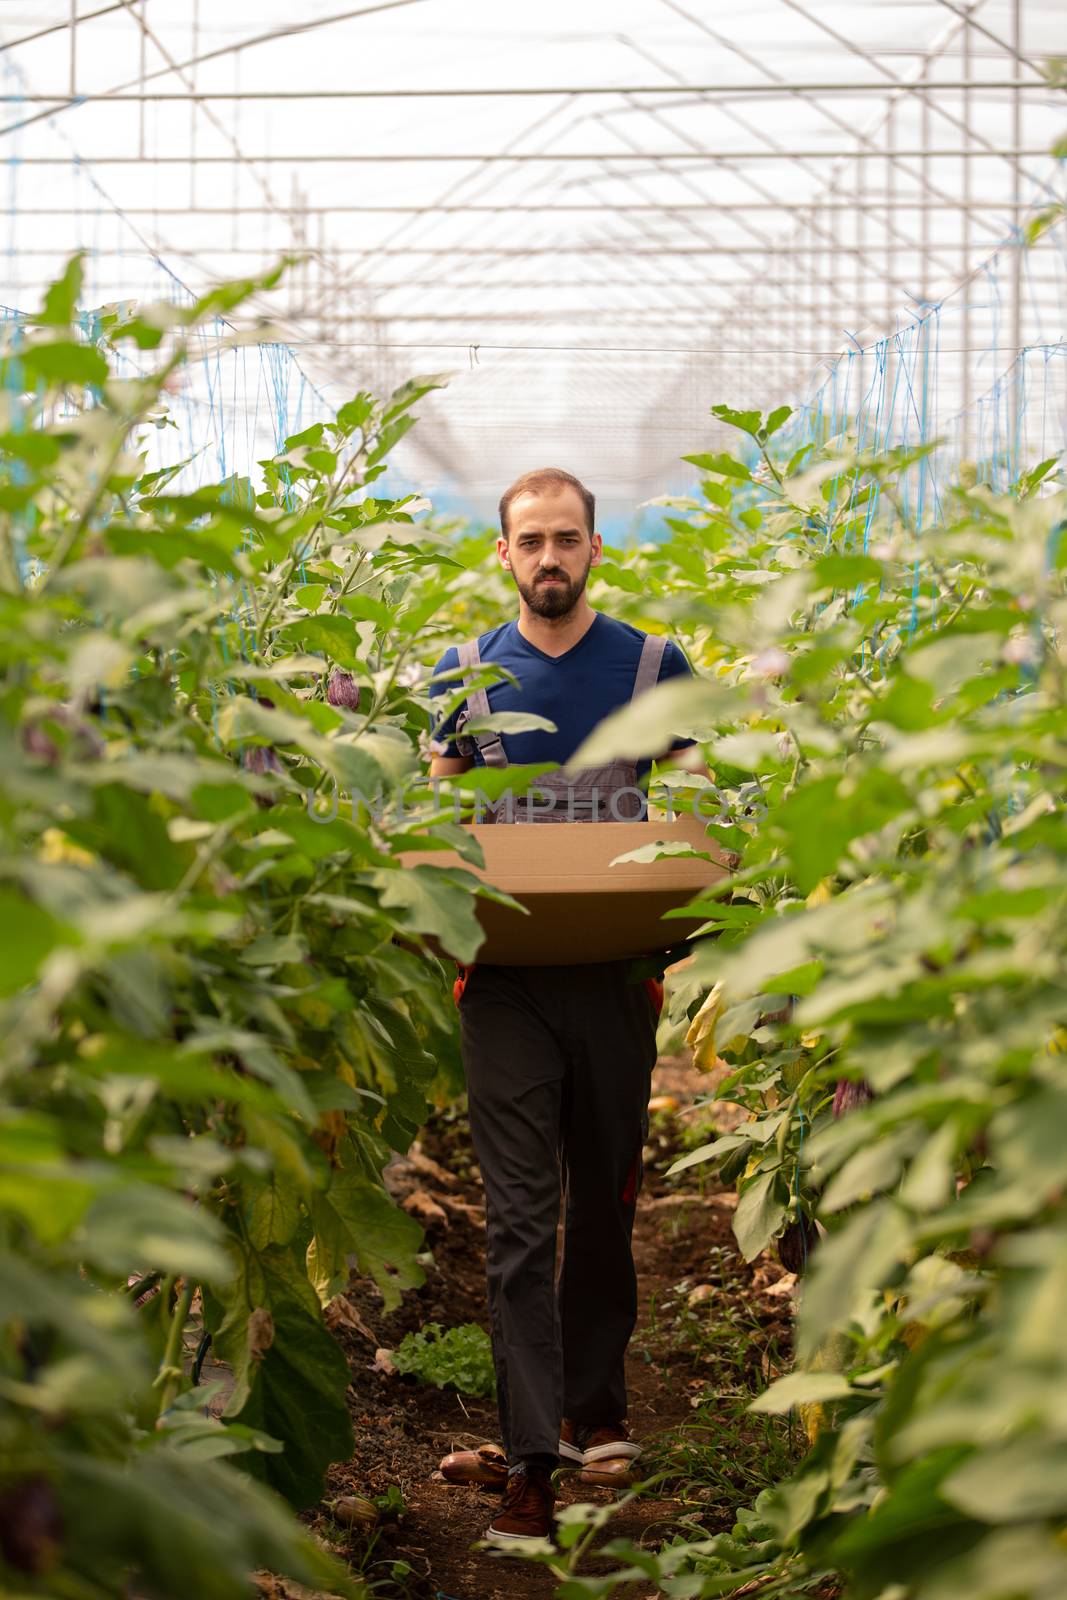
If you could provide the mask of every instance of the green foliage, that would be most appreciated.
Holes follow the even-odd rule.
[[[706,1067],[726,1061],[714,1094],[743,1108],[749,1118],[680,1158],[675,1170],[707,1163],[740,1189],[734,1232],[750,1259],[802,1219],[812,1252],[797,1330],[798,1370],[755,1403],[769,1414],[800,1413],[815,1443],[795,1475],[768,1488],[727,1539],[680,1542],[655,1558],[660,1593],[724,1595],[759,1578],[771,1593],[799,1596],[834,1571],[852,1600],[882,1595],[891,1579],[903,1600],[943,1600],[950,1595],[1046,1600],[1066,1587],[1062,1461],[1067,1433],[1053,1398],[1067,1383],[1059,1330],[1067,1313],[1067,1168],[1062,1147],[1067,1010],[1067,834],[1063,826],[1067,737],[1067,494],[1054,460],[1036,464],[1005,494],[967,478],[943,492],[940,524],[917,529],[909,516],[931,449],[871,455],[845,436],[781,462],[768,455],[772,418],[715,408],[762,456],[746,477],[721,456],[693,458],[714,477],[663,545],[641,551],[642,600],[617,590],[619,613],[636,622],[658,617],[678,631],[703,680],[656,690],[599,728],[574,763],[646,751],[656,719],[703,741],[714,775],[713,836],[743,857],[739,873],[698,902],[708,936],[669,984],[670,1022]],[[867,1083],[875,1098],[835,1121],[831,1111],[837,1083]],[[669,777],[675,804],[707,797],[708,780]]]
[[[393,1364],[400,1373],[414,1376],[424,1382],[443,1388],[447,1387],[472,1396],[489,1396],[495,1394],[495,1377],[490,1340],[483,1329],[474,1324],[465,1324],[444,1330],[440,1324],[429,1323],[416,1332],[407,1334],[392,1354]]]
[[[345,1364],[320,1315],[353,1269],[373,1277],[387,1306],[419,1278],[420,1230],[389,1201],[380,1173],[413,1139],[437,1082],[458,1079],[447,969],[420,946],[431,935],[461,961],[477,953],[473,873],[402,865],[402,849],[463,838],[415,777],[434,727],[425,671],[447,645],[497,623],[509,589],[488,563],[493,540],[371,493],[429,378],[383,401],[362,393],[259,464],[261,476],[183,491],[177,468],[149,469],[145,445],[192,332],[257,289],[256,281],[221,286],[191,306],[103,310],[93,344],[75,319],[82,278],[75,260],[3,358],[9,400],[0,463],[0,1581],[18,1594],[239,1596],[257,1565],[339,1593],[347,1584],[270,1491],[311,1504],[330,1460],[351,1452]],[[697,456],[705,499],[674,504],[663,544],[607,553],[593,603],[681,638],[700,678],[655,690],[598,728],[575,765],[655,752],[668,725],[703,742],[715,779],[661,774],[677,805],[700,803],[716,842],[742,856],[737,874],[698,902],[706,937],[670,984],[669,1021],[705,1065],[729,1064],[715,1091],[749,1118],[683,1158],[738,1183],[738,1243],[753,1257],[799,1218],[821,1225],[798,1326],[799,1370],[756,1403],[772,1415],[800,1409],[817,1437],[797,1473],[767,1488],[728,1536],[679,1540],[655,1553],[616,1543],[618,1571],[579,1578],[576,1563],[611,1511],[568,1508],[563,1556],[543,1554],[572,1596],[655,1582],[664,1594],[805,1593],[836,1572],[853,1600],[883,1593],[889,1569],[905,1600],[1048,1600],[1067,1589],[1063,1491],[1067,1219],[1063,1064],[1067,1043],[1067,838],[1063,826],[1067,737],[1067,501],[1054,460],[1025,471],[1008,494],[968,479],[944,493],[940,525],[917,530],[909,517],[931,448],[872,455],[845,437],[772,455],[789,413],[717,409],[742,449]],[[194,1296],[236,1384],[220,1421],[205,1418],[182,1357]],[[493,1381],[483,1334],[425,1329],[417,1358],[436,1366],[459,1340],[455,1382],[484,1394]],[[110,350],[128,339],[159,362],[147,377],[115,379]],[[830,1105],[839,1080],[869,1083],[874,1101],[835,1122]]]
[[[77,314],[82,272],[76,258],[6,356],[7,430],[0,439],[0,1540],[0,1589],[28,1594],[244,1596],[252,1569],[270,1566],[320,1590],[355,1592],[270,1490],[300,1507],[317,1501],[329,1462],[352,1454],[347,1361],[323,1323],[322,1306],[358,1271],[374,1278],[388,1307],[420,1279],[421,1229],[392,1203],[380,1180],[391,1151],[408,1148],[441,1072],[454,1074],[457,1054],[446,967],[418,949],[427,929],[464,958],[476,947],[471,874],[404,873],[399,852],[451,824],[399,804],[432,722],[419,670],[406,658],[458,572],[445,536],[415,523],[409,504],[369,494],[429,378],[382,401],[363,394],[259,464],[263,477],[181,490],[176,469],[149,470],[147,446],[192,332],[254,291],[256,282],[220,286],[191,307],[144,306],[124,318],[104,308],[99,343],[86,343]],[[205,1329],[236,1380],[220,1421],[205,1416],[182,1346]],[[157,354],[155,371],[132,380],[112,377],[112,349],[127,339]],[[314,808],[337,787],[366,799],[321,822]],[[330,675],[350,671],[359,694],[331,704]]]

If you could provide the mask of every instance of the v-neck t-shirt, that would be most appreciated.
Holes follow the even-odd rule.
[[[553,762],[564,765],[601,721],[630,700],[646,633],[599,611],[580,640],[560,656],[550,656],[523,637],[514,619],[478,637],[481,662],[494,662],[514,673],[519,689],[504,679],[486,688],[491,712],[529,711],[545,717],[557,726],[555,734],[540,730],[500,735],[509,764]],[[658,682],[693,674],[683,651],[669,640],[662,659]],[[455,758],[461,754],[454,740],[459,707],[434,731],[433,752]],[[438,661],[434,675],[459,667],[458,650],[451,647]],[[429,692],[434,697],[455,691],[459,680],[453,679],[432,686]],[[672,739],[665,748],[673,751],[693,745],[693,739]],[[638,781],[648,775],[652,760],[647,758],[637,763]],[[485,765],[480,751],[475,748],[474,765]]]

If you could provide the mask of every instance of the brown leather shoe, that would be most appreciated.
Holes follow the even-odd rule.
[[[475,1449],[450,1453],[440,1463],[439,1469],[445,1480],[452,1483],[469,1484],[500,1489],[504,1486],[507,1476],[507,1458],[500,1446],[486,1442]]]
[[[638,1479],[637,1474],[633,1471],[634,1461],[632,1457],[621,1458],[599,1458],[582,1468],[579,1474],[579,1483],[586,1485],[619,1490],[631,1487]]]
[[[485,1538],[492,1544],[506,1546],[520,1539],[551,1539],[554,1512],[555,1496],[550,1472],[544,1468],[530,1465],[508,1477],[504,1492],[503,1506],[486,1531]]]

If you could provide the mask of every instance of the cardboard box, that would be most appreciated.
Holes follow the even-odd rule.
[[[472,824],[471,830],[483,848],[486,867],[478,870],[451,851],[404,852],[404,865],[460,866],[510,894],[528,908],[529,916],[485,899],[478,901],[478,916],[487,938],[476,959],[485,963],[526,966],[585,963],[651,954],[679,944],[707,918],[661,920],[664,912],[684,905],[697,893],[729,875],[722,851],[700,817],[680,816],[671,821],[607,822],[544,824]],[[619,855],[658,840],[684,841],[716,858],[665,856],[648,863],[609,864]]]

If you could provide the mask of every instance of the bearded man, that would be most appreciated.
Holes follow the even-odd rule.
[[[583,1469],[584,1481],[625,1482],[640,1447],[628,1436],[624,1358],[637,1316],[637,1285],[631,1241],[656,1044],[658,1005],[648,985],[630,980],[630,961],[522,967],[476,964],[456,984],[472,1136],[486,1194],[488,1300],[502,1439],[507,1458],[503,1505],[485,1535],[493,1543],[551,1535],[554,1509],[553,1471],[561,1464]],[[435,731],[430,777],[455,775],[478,765],[568,761],[603,718],[655,683],[692,670],[678,645],[593,610],[586,593],[589,572],[603,559],[593,494],[572,474],[551,467],[522,475],[501,497],[497,558],[519,591],[518,616],[441,657],[435,674],[492,661],[510,670],[520,687],[504,680],[475,693]],[[652,763],[646,760],[539,779],[540,802],[515,806],[515,822],[630,820],[646,815],[642,787]],[[536,711],[558,730],[464,736],[463,727],[488,712]],[[664,757],[697,771],[691,740],[665,741]],[[555,1255],[562,1185],[565,1247],[557,1279]],[[455,686],[449,678],[430,692],[443,695]]]

